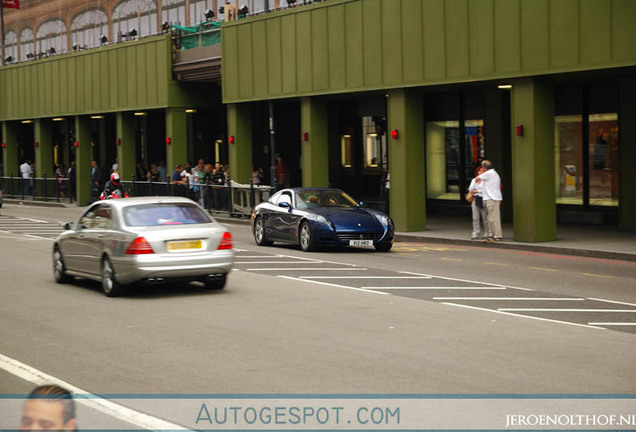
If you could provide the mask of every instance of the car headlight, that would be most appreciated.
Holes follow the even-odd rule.
[[[317,217],[317,221],[323,224],[331,226],[329,225],[331,225],[328,219],[321,215],[318,215]]]
[[[383,226],[387,227],[391,225],[391,220],[389,216],[383,215],[377,215],[377,219],[380,221]]]

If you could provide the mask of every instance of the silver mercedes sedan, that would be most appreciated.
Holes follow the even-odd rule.
[[[159,284],[169,281],[202,281],[207,289],[223,289],[233,265],[232,235],[224,226],[218,223],[200,206],[187,198],[173,197],[142,197],[99,201],[90,206],[77,222],[65,223],[63,232],[56,238],[53,248],[53,269],[56,282],[61,283],[69,282],[76,276],[101,281],[103,292],[109,297],[123,295],[126,285],[138,282]]]

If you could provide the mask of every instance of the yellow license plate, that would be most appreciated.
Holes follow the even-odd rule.
[[[171,251],[187,250],[198,249],[202,249],[202,243],[199,239],[195,241],[178,241],[168,242],[168,250]]]

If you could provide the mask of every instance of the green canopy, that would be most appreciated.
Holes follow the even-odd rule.
[[[212,45],[219,44],[221,40],[221,36],[220,32],[221,22],[207,21],[195,26],[190,26],[170,25],[171,29],[177,30],[181,33],[180,44],[182,49],[188,49]]]

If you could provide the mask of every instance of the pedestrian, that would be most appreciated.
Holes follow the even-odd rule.
[[[290,187],[289,174],[289,169],[285,164],[282,157],[278,155],[277,159],[277,163],[275,168],[276,170],[277,190]]]
[[[161,160],[158,165],[157,169],[160,174],[160,181],[166,183],[167,181],[167,174],[166,170],[165,161]]]
[[[24,403],[20,421],[20,431],[43,430],[68,430],[73,431],[77,430],[77,425],[75,405],[72,395],[68,390],[56,385],[43,385],[37,387],[31,391]]]
[[[101,192],[101,169],[95,160],[91,160],[91,194],[90,203],[98,199]]]
[[[213,165],[209,163],[205,165],[202,189],[201,194],[203,198],[203,205],[206,210],[212,209],[211,201],[212,195],[211,188],[213,184]]]
[[[22,195],[23,197],[30,194],[32,172],[31,161],[30,159],[26,159],[22,165],[20,165],[20,169],[22,180]]]
[[[490,160],[484,160],[481,166],[487,170],[476,177],[476,183],[483,182],[483,188],[482,190],[483,200],[487,210],[487,216],[489,235],[484,241],[489,242],[496,242],[502,240],[502,234],[500,212],[500,205],[502,200],[501,181],[499,174],[494,169]]]
[[[159,182],[160,182],[161,178],[160,179],[160,174],[157,168],[157,164],[153,163],[151,165],[150,163],[150,168],[146,175],[146,177],[149,181],[154,183]]]
[[[116,158],[115,156],[114,161],[111,167],[111,173],[118,172],[119,168],[117,157]]]
[[[472,218],[472,224],[473,226],[471,239],[476,240],[480,238],[480,234],[483,232],[482,238],[486,239],[490,237],[487,219],[487,210],[483,200],[483,182],[477,182],[476,177],[487,171],[485,168],[480,166],[476,169],[475,178],[472,179],[468,189],[469,193],[473,191],[473,198],[471,202]]]
[[[65,167],[61,164],[57,164],[55,172],[55,177],[57,180],[58,193],[60,198],[65,198],[65,192],[68,186],[66,176],[66,172]]]
[[[212,176],[213,184],[213,191],[214,207],[216,210],[220,210],[224,209],[224,201],[225,177],[225,173],[222,166],[220,162],[216,162],[214,171]]]
[[[76,166],[76,162],[72,161],[67,172],[68,181],[69,189],[69,194],[70,202],[72,203],[76,198],[76,171],[75,173]]]
[[[174,188],[175,195],[180,196],[184,196],[188,190],[184,186],[186,182],[184,178],[183,178],[181,174],[183,170],[183,166],[180,164],[178,164],[172,174],[171,179],[171,184],[175,185],[175,190]]]
[[[254,185],[259,185],[261,184],[264,177],[264,174],[262,168],[252,165],[252,172],[251,177],[253,186]]]

